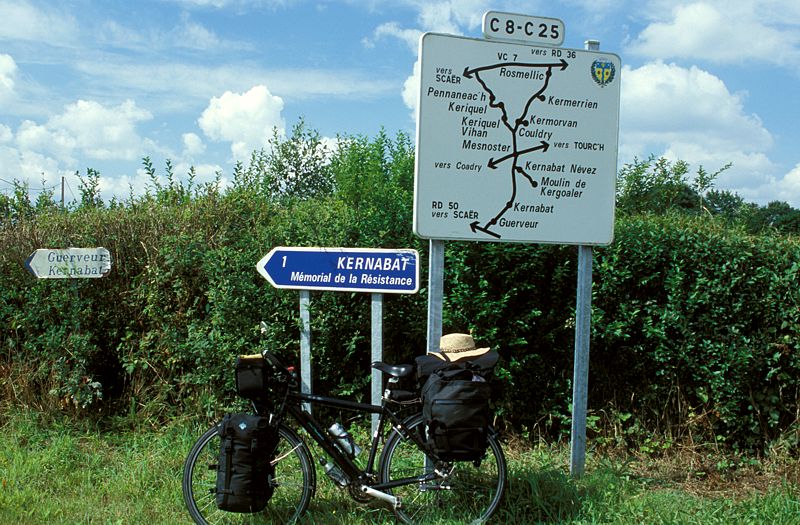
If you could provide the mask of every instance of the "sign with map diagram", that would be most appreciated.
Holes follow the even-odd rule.
[[[421,237],[430,239],[599,245],[611,243],[613,235],[618,139],[620,86],[620,57],[609,53],[536,46],[427,33],[420,40],[421,84],[418,117],[414,204],[414,232]]]

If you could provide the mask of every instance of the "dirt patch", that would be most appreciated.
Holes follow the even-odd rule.
[[[779,489],[789,484],[800,489],[800,469],[797,459],[789,457],[773,458],[749,458],[717,451],[712,452],[695,449],[684,449],[657,457],[631,457],[627,460],[629,472],[633,478],[653,484],[654,486],[678,490],[702,497],[741,499]]]

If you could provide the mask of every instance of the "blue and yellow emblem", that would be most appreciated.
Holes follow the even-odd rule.
[[[591,65],[591,75],[593,80],[599,85],[603,87],[609,84],[614,80],[616,72],[614,64],[606,58],[601,58],[594,61]]]

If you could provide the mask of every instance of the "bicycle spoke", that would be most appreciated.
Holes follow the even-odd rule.
[[[492,437],[485,458],[479,462],[455,462],[449,467],[439,467],[433,480],[423,483],[414,483],[393,488],[391,493],[401,498],[401,509],[396,513],[403,523],[422,523],[443,521],[461,523],[481,523],[488,519],[500,504],[505,486],[505,460],[501,450]],[[394,432],[387,441],[381,463],[381,481],[386,484],[399,479],[423,475],[426,471],[426,456],[413,440],[402,437],[400,433]],[[410,428],[415,428],[422,424],[421,416],[417,416],[406,423]]]
[[[279,428],[280,439],[278,449],[288,451],[281,454],[272,462],[277,470],[272,481],[274,491],[265,511],[256,514],[224,512],[218,509],[215,494],[217,472],[207,467],[216,463],[221,444],[216,425],[205,433],[194,446],[186,461],[183,484],[184,498],[190,513],[195,522],[202,525],[292,523],[305,511],[313,494],[315,486],[314,466],[301,440],[291,431],[284,427]]]

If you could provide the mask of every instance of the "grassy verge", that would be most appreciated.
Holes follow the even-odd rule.
[[[624,458],[616,452],[590,454],[586,476],[576,481],[567,474],[568,452],[564,446],[526,446],[513,442],[506,445],[510,468],[510,487],[496,523],[653,524],[695,523],[700,524],[800,524],[800,483],[798,466],[790,460],[735,460],[716,454],[704,454],[695,449],[659,458]],[[190,523],[181,498],[181,471],[185,455],[202,429],[189,421],[174,421],[165,427],[114,431],[43,419],[34,413],[19,412],[5,415],[0,433],[0,523],[49,524],[173,524]],[[392,514],[372,506],[361,506],[336,489],[319,472],[319,490],[311,508],[311,523],[392,523]]]

